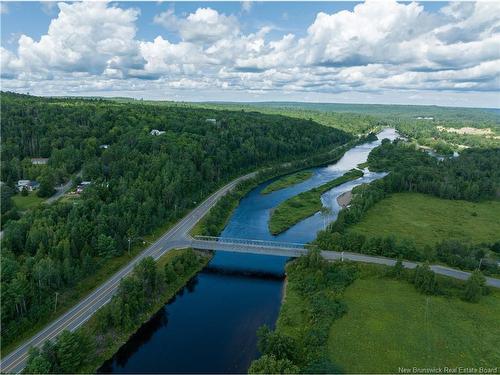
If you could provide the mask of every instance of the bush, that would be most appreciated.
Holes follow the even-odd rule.
[[[251,374],[295,374],[299,373],[299,368],[295,365],[288,359],[278,359],[273,355],[269,355],[265,354],[258,359],[253,361],[248,371]]]
[[[421,292],[425,294],[435,295],[438,294],[438,287],[435,273],[432,271],[427,263],[417,266],[415,270],[415,274],[413,283],[417,289]]]
[[[474,270],[471,275],[466,282],[465,286],[464,295],[464,300],[475,303],[479,302],[480,298],[484,294],[485,286],[485,282],[486,282],[485,278],[479,270]]]
[[[286,360],[293,361],[297,360],[298,354],[298,349],[297,344],[293,338],[271,330],[265,325],[258,329],[257,333],[258,339],[258,349],[263,354],[272,356],[279,360]]]

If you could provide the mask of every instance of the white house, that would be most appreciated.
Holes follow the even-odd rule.
[[[47,158],[31,158],[31,163],[34,165],[45,165],[47,164],[49,159]]]
[[[18,180],[17,185],[17,190],[21,192],[21,191],[26,190],[31,192],[32,191],[38,189],[40,184],[36,181],[28,180]]]
[[[109,147],[109,145],[107,144],[103,144],[98,147],[101,149],[108,149]]]
[[[156,129],[152,129],[154,130],[151,130],[150,134],[154,136],[158,136],[164,134],[165,132],[166,131],[161,131]]]
[[[207,122],[211,123],[216,124],[217,120],[213,118],[207,118],[206,121]]]

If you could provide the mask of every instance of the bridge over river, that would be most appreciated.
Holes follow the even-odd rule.
[[[202,250],[211,250],[279,256],[294,258],[304,255],[315,246],[308,244],[283,242],[264,240],[259,240],[232,238],[213,237],[209,236],[196,236],[194,237],[186,236],[186,242],[184,246]],[[391,266],[397,262],[394,259],[348,252],[320,251],[322,257],[328,260],[346,260],[358,262],[372,263]],[[431,265],[430,267],[434,272],[438,274],[455,278],[465,280],[471,275],[467,272],[438,265]],[[500,288],[500,279],[487,277],[486,282],[489,286]],[[403,266],[410,269],[414,268],[420,263],[414,262],[404,261]]]
[[[255,172],[236,179],[223,187],[210,196],[164,234],[134,258],[126,265],[74,306],[23,343],[10,353],[4,356],[0,362],[0,373],[16,373],[22,371],[26,363],[30,347],[41,347],[45,341],[54,339],[66,329],[72,331],[78,328],[111,299],[118,289],[121,280],[132,272],[135,266],[143,259],[150,256],[157,260],[171,249],[192,247],[196,249],[258,254],[280,256],[293,258],[306,254],[311,245],[273,241],[250,240],[246,239],[190,236],[190,232],[198,221],[214,206],[221,197],[231,190],[240,182],[255,176]],[[342,260],[389,265],[396,264],[394,259],[344,252],[321,251],[321,255],[328,260]],[[470,273],[432,264],[431,269],[436,273],[463,280],[469,277]],[[500,279],[486,278],[487,285],[500,288]],[[414,268],[419,264],[414,262],[402,262],[406,268]]]

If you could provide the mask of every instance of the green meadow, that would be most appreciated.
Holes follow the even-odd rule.
[[[12,195],[12,200],[15,206],[21,211],[25,211],[33,208],[37,206],[46,199],[42,198],[41,198],[36,195],[36,192],[32,192],[27,195],[28,196],[24,196],[21,194],[17,194],[13,196]]]
[[[375,204],[364,216],[360,222],[350,227],[350,230],[369,236],[380,236],[393,235],[398,238],[406,238],[412,240],[418,245],[433,245],[442,240],[452,238],[465,241],[480,242],[492,242],[500,240],[500,201],[486,201],[477,203],[465,201],[441,199],[428,195],[413,193],[397,193]]]
[[[328,356],[341,369],[350,373],[398,373],[400,367],[484,367],[496,367],[500,362],[500,293],[496,291],[480,300],[477,304],[465,302],[456,297],[428,296],[421,294],[410,283],[374,276],[357,279],[345,292],[344,299],[348,307],[348,312],[331,326],[328,342]]]

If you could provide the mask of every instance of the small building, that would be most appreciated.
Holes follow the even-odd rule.
[[[213,118],[207,118],[206,121],[207,122],[214,124],[216,124],[217,120]]]
[[[26,190],[30,192],[35,190],[39,188],[40,184],[36,181],[28,180],[18,180],[17,185],[17,190],[21,192],[21,191]]]
[[[109,147],[109,145],[107,144],[103,144],[98,147],[101,149],[108,149]]]
[[[91,185],[91,181],[82,181],[77,187],[76,192],[77,194],[81,194],[87,187]]]
[[[31,158],[31,163],[34,165],[45,165],[47,164],[49,159],[47,158]]]
[[[161,131],[156,129],[152,129],[154,130],[151,130],[150,134],[154,136],[158,136],[164,134],[165,132],[166,131]]]

